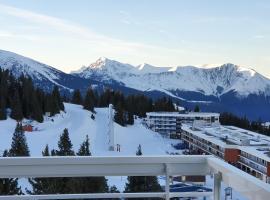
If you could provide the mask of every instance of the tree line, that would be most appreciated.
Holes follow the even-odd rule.
[[[8,115],[13,119],[20,121],[24,118],[31,119],[35,120],[39,122],[43,122],[43,117],[45,113],[49,113],[50,117],[58,113],[62,110],[64,110],[64,105],[57,86],[54,87],[53,91],[46,93],[40,89],[34,87],[33,83],[31,78],[27,77],[22,74],[17,80],[8,70],[0,70],[0,120],[6,120]]]
[[[262,125],[262,121],[260,119],[256,121],[249,121],[247,117],[239,117],[231,113],[224,112],[226,113],[220,113],[220,123],[223,125],[229,125],[238,127],[252,131],[265,135],[270,136],[270,127],[265,127]]]
[[[50,92],[45,92],[40,89],[35,87],[30,77],[22,75],[18,78],[14,76],[7,70],[0,69],[0,120],[6,120],[8,115],[13,119],[20,121],[24,118],[31,119],[39,122],[43,122],[43,117],[46,113],[50,116],[53,116],[61,111],[64,111],[64,106],[63,101],[69,102],[80,105],[85,109],[95,113],[94,107],[106,107],[110,104],[114,104],[115,114],[115,121],[123,126],[134,123],[134,116],[145,117],[147,112],[156,111],[175,111],[175,107],[171,99],[164,97],[153,101],[152,99],[141,94],[137,94],[126,96],[122,92],[106,89],[100,93],[90,87],[87,91],[85,95],[81,94],[80,90],[74,90],[70,97],[61,96],[57,86]]]
[[[160,111],[176,111],[173,101],[169,98],[164,97],[154,101],[150,98],[146,96],[141,94],[137,94],[125,96],[124,94],[118,91],[114,91],[109,89],[105,89],[105,92],[99,93],[91,88],[89,88],[86,93],[84,99],[79,89],[75,90],[72,95],[70,102],[79,105],[83,105],[84,109],[91,110],[89,111],[95,112],[93,107],[108,107],[110,103],[114,105],[115,112],[115,116],[114,118],[117,123],[123,126],[130,124],[131,126],[134,122],[134,116],[145,117],[147,112]]]
[[[105,177],[81,177],[77,178],[69,177],[59,178],[33,178],[27,179],[32,187],[31,189],[26,189],[26,193],[31,195],[52,194],[99,193],[117,193],[119,192],[116,186],[109,187]],[[42,152],[43,157],[54,156],[91,156],[90,147],[90,142],[88,136],[87,136],[80,146],[79,150],[76,153],[73,148],[73,145],[70,139],[68,129],[64,129],[62,134],[60,135],[58,143],[58,148],[50,150],[47,144]],[[10,150],[4,150],[3,157],[13,157],[30,156],[30,152],[24,132],[21,123],[17,123],[12,139]],[[136,177],[132,176],[127,178],[127,181],[124,192],[160,192],[162,189],[158,182],[157,177]],[[18,182],[18,178],[12,178],[10,179],[0,179],[0,195],[23,195],[24,193]],[[137,157],[142,155],[142,149],[140,144],[136,153]]]

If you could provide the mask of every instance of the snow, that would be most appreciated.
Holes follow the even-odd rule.
[[[109,151],[107,130],[108,118],[108,108],[96,108],[95,120],[91,120],[92,113],[83,109],[82,106],[73,104],[65,103],[65,111],[53,117],[46,117],[44,123],[31,122],[31,123],[37,131],[29,132],[25,132],[31,156],[41,156],[41,153],[47,143],[50,149],[57,148],[57,143],[64,128],[68,129],[70,138],[74,146],[73,146],[76,152],[88,133],[89,134],[91,153],[95,156],[122,156],[135,155],[138,147],[140,144],[144,155],[165,155],[169,152],[180,152],[173,148],[171,144],[179,143],[179,141],[165,138],[142,125],[140,119],[135,119],[135,124],[131,126],[123,127],[114,122],[115,143],[121,145],[121,152]],[[13,133],[16,126],[16,121],[9,118],[6,120],[0,121],[0,154],[2,154],[4,150],[10,148]],[[109,186],[116,185],[122,192],[124,189],[127,177],[107,177]],[[20,183],[23,187],[23,189],[30,186],[27,179],[20,179]],[[24,123],[28,123],[30,120],[23,120]]]
[[[254,94],[270,96],[270,80],[253,70],[239,66],[230,63],[210,68],[189,66],[159,67],[154,66],[145,63],[138,66],[134,66],[129,64],[123,63],[103,57],[101,57],[95,62],[89,65],[88,67],[84,66],[79,70],[71,72],[71,75],[75,75],[84,78],[93,78],[99,81],[110,82],[113,80],[122,83],[126,86],[141,91],[153,91],[155,90],[163,92],[173,97],[185,100],[173,94],[178,91],[185,91],[198,92],[204,95],[212,95],[218,97],[224,94],[232,91],[237,93],[239,97],[244,97],[250,94]],[[8,51],[0,50],[0,67],[3,69],[9,69],[14,75],[18,76],[22,73],[40,81],[47,80],[54,84],[66,89],[70,89],[58,83],[61,76],[66,74],[52,67],[34,60]],[[207,102],[193,101],[193,103],[210,103],[212,102]]]
[[[250,94],[261,94],[270,95],[270,80],[254,71],[254,70],[228,63],[223,65],[210,68],[189,66],[180,67],[156,67],[148,64],[144,64],[137,66],[133,66],[128,64],[124,64],[107,58],[103,58],[98,60],[88,67],[84,67],[75,73],[82,77],[87,78],[97,77],[103,81],[114,80],[123,83],[128,87],[143,91],[155,90],[162,91],[167,91],[168,94],[172,96],[171,91],[179,90],[184,91],[190,91],[199,92],[208,95],[220,96],[228,92],[233,91],[237,92],[240,96],[246,96]]]
[[[60,78],[61,71],[56,69],[52,67],[34,60],[17,54],[12,52],[1,50],[0,51],[0,67],[5,70],[9,70],[12,71],[13,75],[19,77],[22,73],[29,76],[33,79],[37,79],[43,81],[41,80],[46,79],[48,80],[54,84],[64,88],[69,89],[64,86],[59,84],[55,81]]]
[[[65,104],[65,111],[53,117],[46,117],[44,123],[30,122],[39,130],[32,132],[25,132],[30,150],[32,156],[41,156],[41,152],[47,143],[49,145],[50,149],[57,148],[58,139],[64,128],[68,128],[71,140],[74,146],[76,152],[87,134],[89,135],[92,155],[99,156],[122,156],[135,155],[138,145],[141,144],[143,153],[145,155],[165,155],[168,153],[179,152],[173,148],[171,144],[179,143],[179,140],[173,140],[165,138],[143,126],[140,119],[135,119],[135,124],[131,126],[123,127],[115,123],[114,124],[115,139],[116,143],[121,145],[121,152],[113,152],[108,150],[108,137],[107,133],[108,115],[108,108],[96,108],[95,120],[91,120],[92,113],[82,109],[82,106],[66,103]],[[0,122],[1,129],[0,134],[0,150],[8,149],[10,146],[13,133],[16,125],[16,121],[9,118]],[[123,191],[126,183],[127,177],[124,176],[120,177],[107,177],[109,186],[116,185],[119,190]],[[28,179],[19,179],[19,182],[23,190],[26,188],[30,189],[31,187],[27,180]],[[212,187],[210,177],[205,184]],[[164,181],[161,176],[159,179],[160,183],[164,186]],[[24,120],[24,123],[28,123],[30,120]],[[239,199],[244,200],[243,198],[234,198],[233,200]],[[239,197],[239,193],[235,193]]]
[[[232,199],[230,200],[249,200],[245,198],[240,194],[240,193],[234,190],[232,190]],[[214,184],[214,181],[212,176],[206,176],[206,182],[205,186],[211,188],[213,188]],[[225,185],[222,181],[221,186],[221,196],[220,200],[222,200],[226,199],[225,196],[225,189],[229,186]],[[229,197],[228,199],[230,199]]]
[[[81,106],[72,104],[65,103],[65,107],[66,111],[51,118],[47,117],[43,123],[32,122],[34,129],[37,128],[37,131],[29,132],[25,132],[30,150],[32,156],[40,156],[42,151],[47,143],[49,145],[50,149],[57,148],[57,143],[60,135],[66,127],[68,130],[76,152],[88,133],[89,134],[92,155],[100,156],[131,155],[135,155],[138,146],[141,144],[144,155],[164,155],[168,152],[175,151],[171,145],[172,143],[176,143],[177,141],[164,138],[158,134],[143,126],[140,119],[135,120],[135,124],[131,126],[123,127],[114,122],[115,142],[116,144],[120,144],[121,148],[121,152],[113,152],[108,150],[108,137],[107,133],[108,115],[108,108],[96,108],[95,120],[91,120],[91,112],[83,110]],[[11,140],[16,125],[16,121],[9,118],[8,119],[0,122],[1,131],[0,134],[1,139],[0,142],[0,151],[10,148]],[[28,120],[24,120],[25,124]]]

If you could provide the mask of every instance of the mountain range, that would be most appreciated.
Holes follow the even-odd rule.
[[[135,66],[108,59],[103,57],[88,66],[83,66],[80,70],[72,72],[68,74],[55,68],[26,57],[11,52],[0,50],[0,67],[3,69],[8,69],[17,77],[23,74],[31,77],[36,86],[46,90],[51,90],[53,86],[57,85],[63,93],[69,94],[75,89],[80,89],[83,93],[90,86],[100,91],[107,87],[121,91],[126,94],[142,93],[153,98],[157,98],[163,96],[169,96],[186,108],[193,109],[194,105],[199,105],[203,111],[230,112],[242,116],[246,116],[250,119],[256,120],[260,118],[262,121],[270,120],[270,80],[254,70],[240,66],[228,63],[220,66],[208,68],[190,66],[168,67],[157,67],[147,64]]]

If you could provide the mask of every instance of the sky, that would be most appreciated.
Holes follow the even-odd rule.
[[[37,60],[64,71],[69,72],[96,61],[100,57],[104,57],[135,65],[146,63],[157,66],[184,66],[188,65],[203,66],[215,66],[227,63],[231,63],[254,69],[270,78],[270,0],[228,0],[224,1],[208,0],[184,0],[90,0],[0,0],[0,49],[11,51]]]

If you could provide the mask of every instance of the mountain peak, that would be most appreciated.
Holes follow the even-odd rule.
[[[96,69],[102,68],[108,61],[111,61],[107,58],[105,57],[102,57],[98,58],[95,62],[90,64],[89,67],[89,68]]]

